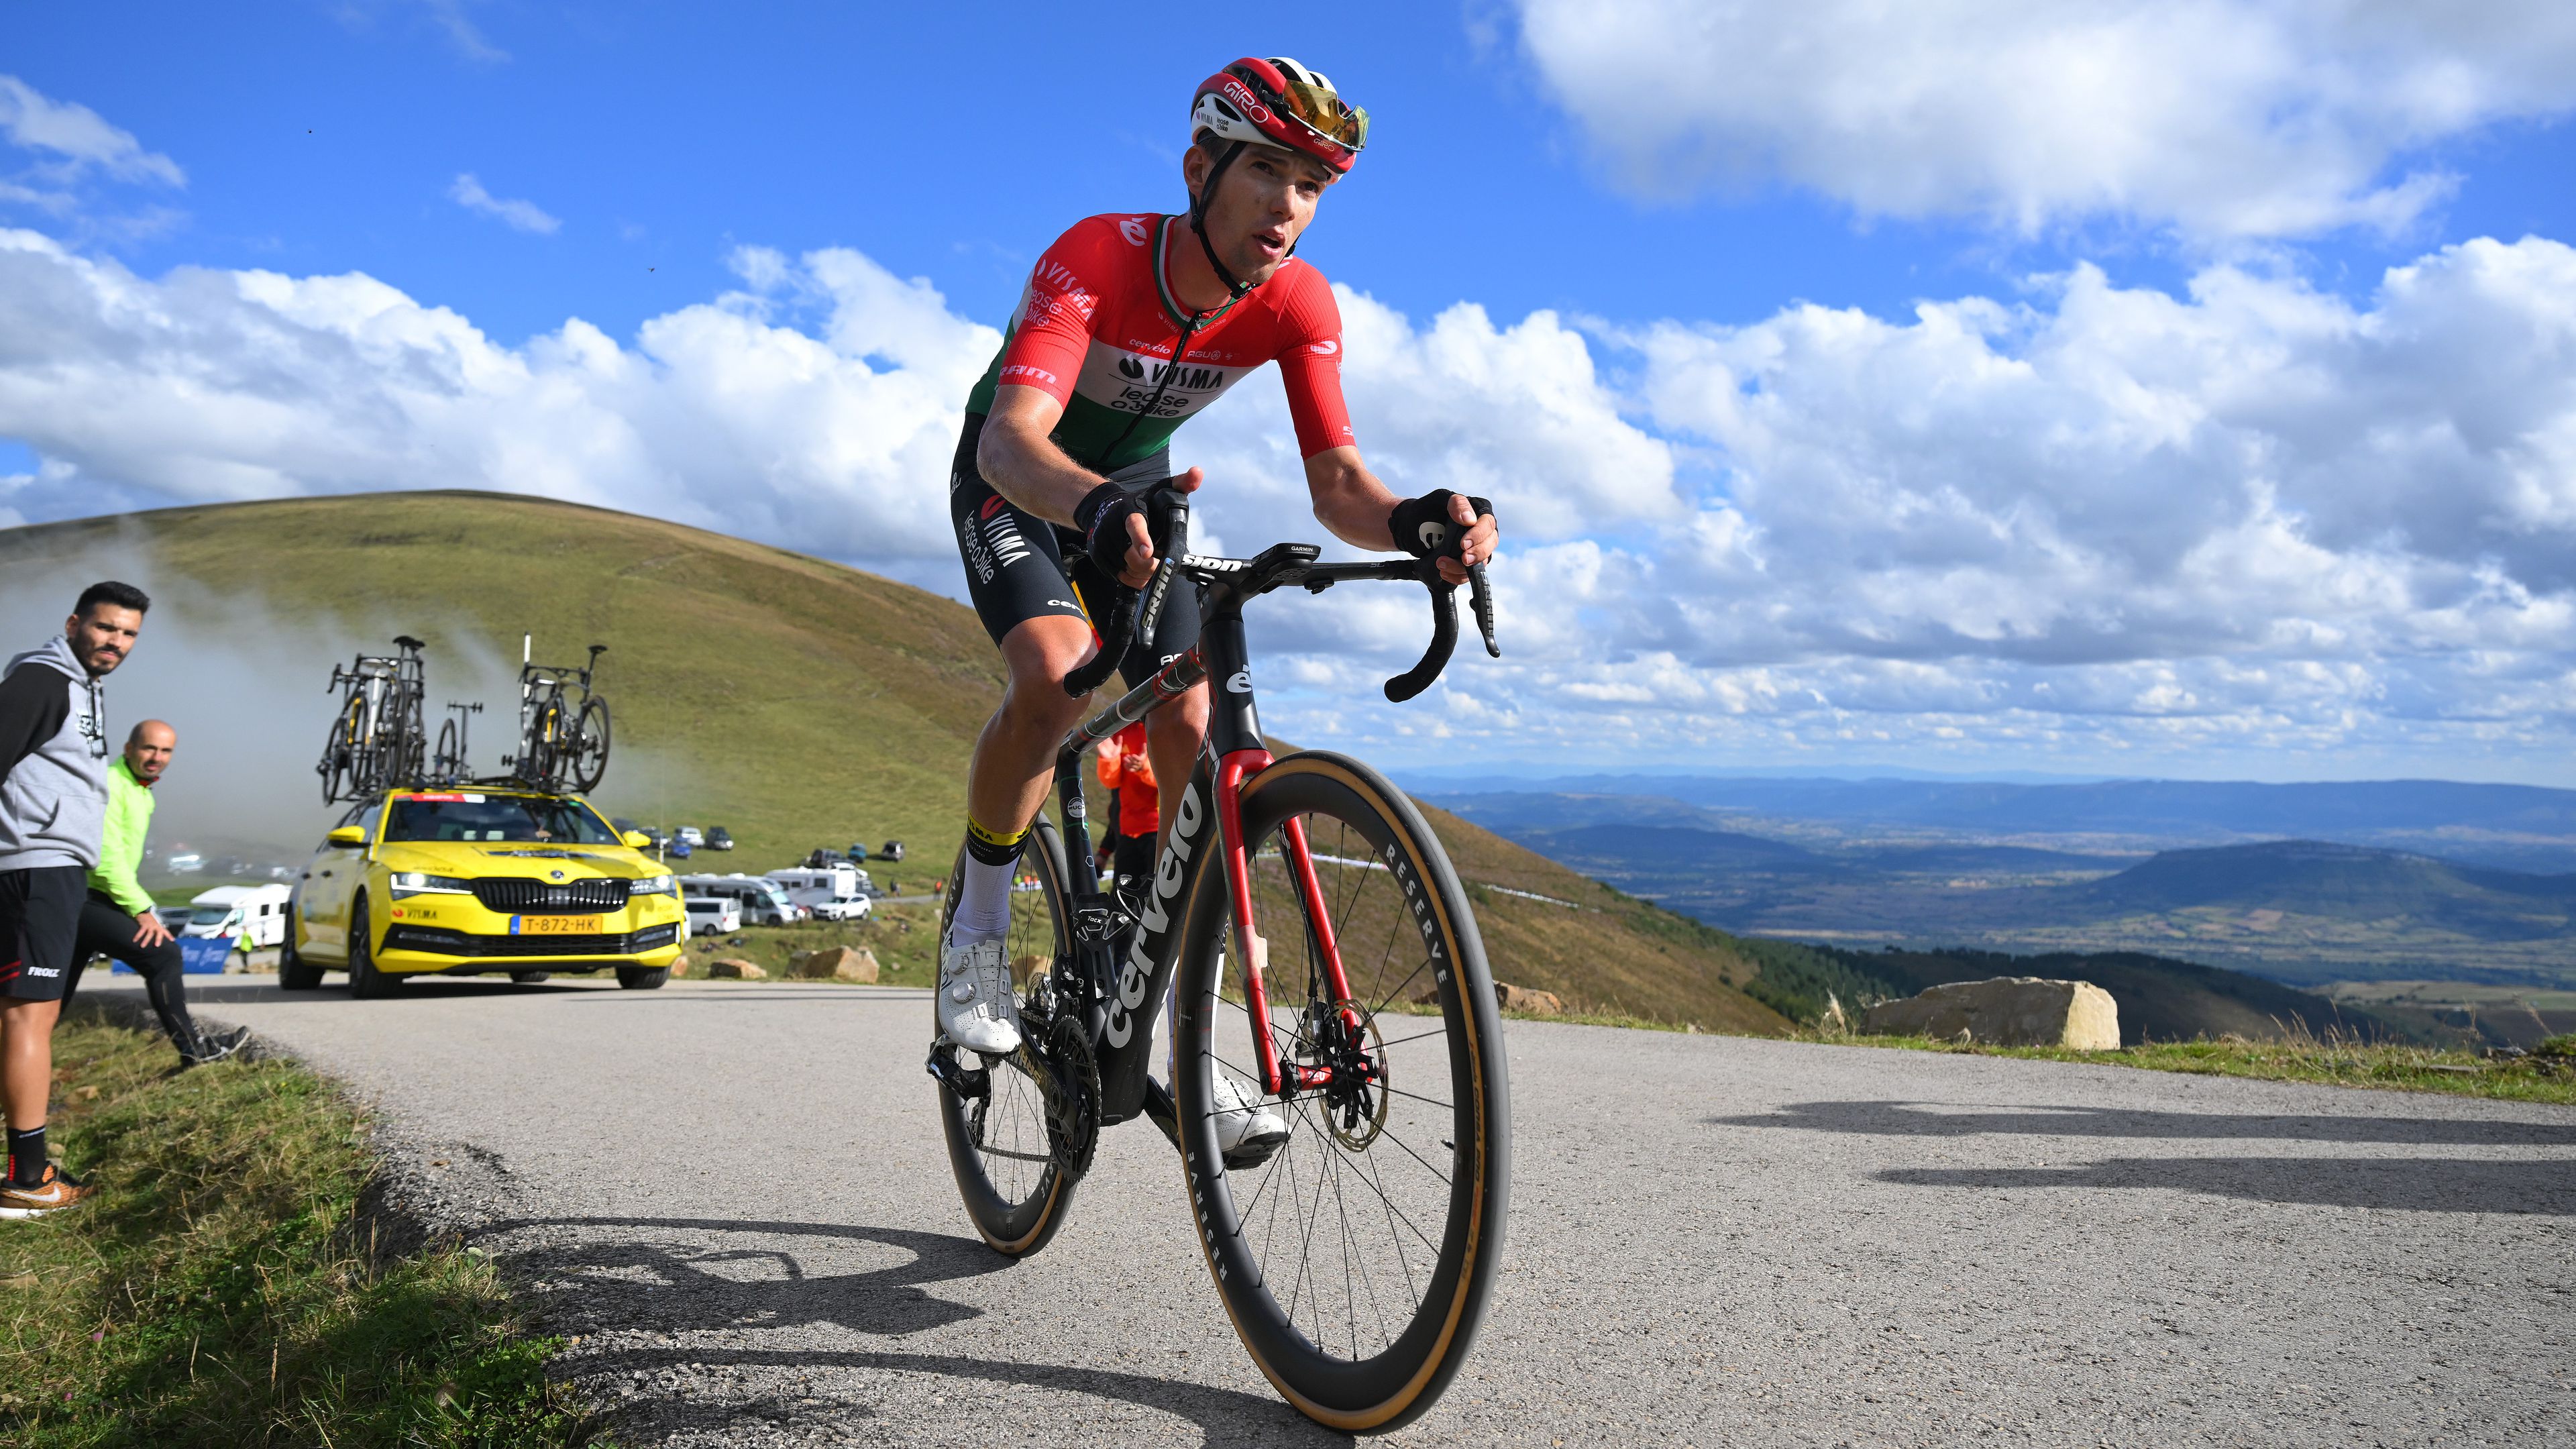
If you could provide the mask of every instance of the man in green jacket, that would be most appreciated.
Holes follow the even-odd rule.
[[[74,954],[76,964],[102,953],[128,965],[143,977],[150,1003],[187,1067],[221,1059],[236,1052],[249,1035],[247,1027],[213,1035],[199,1030],[190,1017],[184,997],[182,952],[136,878],[154,805],[153,791],[175,751],[175,731],[165,721],[145,720],[131,730],[122,755],[108,770],[108,800],[98,863],[90,873]]]

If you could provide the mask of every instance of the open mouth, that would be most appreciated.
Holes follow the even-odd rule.
[[[1252,241],[1266,259],[1276,259],[1285,255],[1289,243],[1283,230],[1271,230],[1254,233]]]

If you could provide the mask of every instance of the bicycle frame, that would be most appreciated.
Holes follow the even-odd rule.
[[[1424,566],[1413,562],[1317,565],[1310,546],[1287,545],[1252,561],[1183,557],[1180,571],[1210,581],[1199,642],[1066,736],[1055,760],[1054,779],[1064,834],[1074,920],[1077,999],[1059,1005],[1082,1013],[1096,1051],[1103,1090],[1102,1125],[1116,1124],[1151,1109],[1169,1132],[1168,1102],[1148,1102],[1151,1031],[1135,1028],[1163,1006],[1176,965],[1183,924],[1174,907],[1191,899],[1212,856],[1226,875],[1228,915],[1242,968],[1261,1089],[1271,1097],[1320,1090],[1333,1083],[1333,1068],[1283,1061],[1267,1029],[1269,997],[1253,902],[1250,851],[1239,806],[1244,785],[1274,760],[1261,738],[1242,615],[1243,605],[1269,589],[1293,582],[1315,591],[1349,579],[1417,579]],[[1211,677],[1224,683],[1212,691],[1206,744],[1168,822],[1155,871],[1135,919],[1136,937],[1123,963],[1112,958],[1112,942],[1129,922],[1124,909],[1101,888],[1081,780],[1081,757],[1101,741],[1172,703]],[[1360,1024],[1302,822],[1291,820],[1281,830],[1284,861],[1314,934],[1309,944],[1324,976],[1323,985],[1355,1030]]]

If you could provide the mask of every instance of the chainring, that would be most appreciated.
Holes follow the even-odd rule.
[[[1103,1090],[1093,1049],[1081,1019],[1070,1013],[1057,1017],[1046,1043],[1049,1080],[1045,1103],[1050,1150],[1058,1167],[1077,1178],[1086,1173],[1092,1162],[1100,1130]]]

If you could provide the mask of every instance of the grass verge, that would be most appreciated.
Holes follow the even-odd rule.
[[[77,1008],[57,1032],[54,1137],[70,1167],[100,1188],[92,1203],[38,1220],[0,1222],[0,1300],[9,1318],[0,1383],[0,1441],[23,1446],[545,1446],[602,1444],[590,1422],[542,1373],[556,1341],[530,1336],[491,1265],[472,1250],[437,1244],[397,1253],[384,1225],[360,1210],[375,1168],[360,1116],[314,1074],[284,1060],[231,1063],[179,1073],[166,1042]]]
[[[1964,1044],[1918,1037],[1804,1034],[1802,1039],[1879,1047],[2106,1064],[2165,1071],[2431,1092],[2506,1100],[2576,1105],[2576,1037],[2557,1037],[2519,1058],[2492,1058],[2464,1050],[2359,1043],[2296,1033],[2275,1041],[2231,1037],[2180,1042],[2154,1042],[2104,1051]]]

